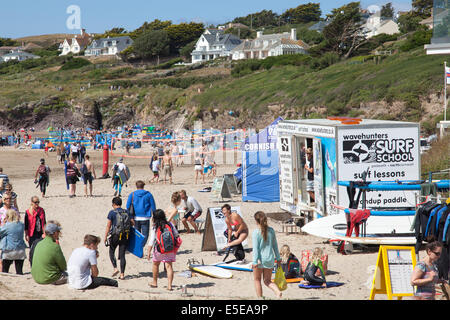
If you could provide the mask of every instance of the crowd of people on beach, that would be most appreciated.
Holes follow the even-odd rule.
[[[199,201],[182,189],[171,194],[171,206],[165,210],[158,208],[152,193],[145,189],[145,183],[142,179],[135,182],[136,189],[128,195],[125,203],[122,197],[122,187],[129,179],[123,157],[110,167],[114,190],[110,209],[106,216],[106,225],[103,238],[92,234],[85,234],[80,247],[74,248],[67,260],[60,244],[63,227],[57,220],[47,221],[45,210],[40,205],[40,198],[36,195],[31,198],[29,208],[25,210],[22,219],[17,203],[17,196],[6,173],[0,167],[0,263],[2,272],[8,273],[13,262],[17,274],[22,275],[27,249],[32,278],[38,284],[67,285],[75,289],[92,289],[102,286],[118,287],[120,282],[126,279],[126,253],[132,228],[143,234],[144,257],[152,262],[152,277],[149,283],[150,288],[157,288],[161,263],[167,273],[167,290],[173,291],[174,267],[178,250],[182,244],[182,226],[185,233],[201,234],[198,220],[204,212]],[[258,210],[253,216],[257,226],[252,232],[252,264],[254,286],[257,298],[263,297],[263,284],[273,292],[276,297],[281,298],[283,293],[272,279],[273,268],[282,268],[286,279],[303,277],[301,284],[327,287],[326,270],[322,260],[324,254],[322,248],[315,248],[305,268],[288,246],[284,245],[279,249],[275,230],[269,226],[266,214]],[[73,130],[73,137],[80,141],[58,143],[55,148],[58,164],[65,164],[70,198],[76,197],[76,183],[82,179],[86,198],[93,195],[93,182],[98,175],[82,140],[87,139],[94,140],[95,135],[82,130]],[[443,281],[438,278],[435,263],[442,251],[442,243],[432,242],[425,247],[426,257],[415,266],[410,283],[417,287],[415,295],[417,299],[435,299],[436,294],[435,285]],[[149,179],[150,184],[162,182],[173,184],[173,174],[175,167],[183,165],[182,149],[174,141],[154,143],[149,168],[154,176]],[[241,215],[231,209],[230,204],[224,204],[220,209],[227,227],[224,233],[226,245],[222,253],[228,251],[233,252],[238,260],[243,260],[245,255],[242,244],[250,236],[250,229]],[[216,176],[214,153],[209,151],[207,143],[203,143],[195,153],[194,164],[194,183],[205,182],[205,176]],[[52,170],[42,157],[34,175],[34,183],[39,187],[41,198],[45,198]],[[102,243],[109,248],[109,256],[113,271],[110,277],[101,277],[98,262],[99,253],[98,246]],[[311,163],[312,155],[311,150],[303,149],[304,155]],[[305,168],[309,173],[313,165],[306,164]],[[43,153],[48,156],[47,149]]]

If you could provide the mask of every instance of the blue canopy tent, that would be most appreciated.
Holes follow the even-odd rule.
[[[243,156],[242,163],[242,201],[268,202],[277,202],[280,200],[279,173],[276,127],[277,123],[283,119],[279,117],[270,125],[256,134],[247,138],[241,146]]]

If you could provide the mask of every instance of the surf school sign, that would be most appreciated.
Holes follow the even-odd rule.
[[[342,129],[338,131],[338,157],[340,165],[339,170],[339,180],[361,180],[363,172],[367,170],[367,181],[376,181],[415,180],[420,180],[420,154],[419,135],[417,127],[401,127],[397,128],[366,128]],[[368,192],[367,205],[390,207],[393,206],[408,206],[414,203],[414,192]],[[345,188],[340,187],[340,199],[347,199]],[[400,196],[402,200],[399,203]]]

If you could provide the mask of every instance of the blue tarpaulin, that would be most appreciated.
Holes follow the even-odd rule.
[[[278,202],[280,199],[278,153],[276,146],[277,142],[276,127],[277,123],[283,119],[279,117],[270,125],[256,134],[247,138],[240,147],[243,152],[242,169],[242,201],[268,202]]]

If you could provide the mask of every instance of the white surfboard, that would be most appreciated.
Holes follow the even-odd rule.
[[[333,239],[345,241],[353,243],[363,244],[370,245],[411,245],[416,244],[416,238],[414,237],[358,237],[337,236]]]
[[[189,268],[193,271],[209,276],[216,278],[218,278],[227,279],[232,278],[232,272],[216,266],[208,265],[189,265]]]
[[[226,269],[242,271],[247,271],[251,272],[253,271],[252,266],[252,262],[245,262],[243,263],[239,261],[235,261],[230,263],[222,262],[215,264],[215,266]]]
[[[370,216],[366,223],[366,238],[381,237],[377,235],[383,234],[382,238],[390,238],[389,242],[393,244],[402,243],[401,241],[407,241],[403,239],[412,237],[402,237],[395,234],[411,234],[410,228],[413,222],[414,216]],[[335,215],[331,215],[313,220],[302,227],[301,230],[309,234],[320,237],[330,239],[337,239],[337,237],[345,237],[347,227],[345,213],[340,213]],[[392,237],[383,236],[387,234],[392,234]],[[412,239],[407,239],[408,243]]]

